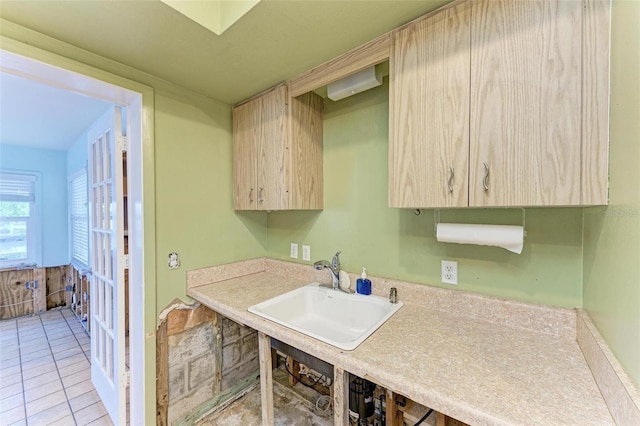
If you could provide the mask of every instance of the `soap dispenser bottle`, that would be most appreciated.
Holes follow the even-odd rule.
[[[371,281],[367,278],[366,269],[367,268],[363,267],[362,270],[361,278],[357,279],[356,286],[357,293],[365,295],[370,295],[371,293]]]

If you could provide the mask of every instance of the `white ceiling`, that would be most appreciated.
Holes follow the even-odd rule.
[[[86,96],[46,85],[6,73],[0,73],[0,144],[19,145],[28,147],[57,150],[66,150],[77,141],[96,119],[100,117],[109,107],[109,103]]]

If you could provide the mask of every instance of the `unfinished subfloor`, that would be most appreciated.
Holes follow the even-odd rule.
[[[292,388],[286,384],[288,379],[287,372],[276,368],[274,372],[273,395],[275,419],[275,426],[305,425],[312,426],[328,426],[333,425],[332,411],[322,415],[315,407],[315,403],[320,394],[313,390],[305,387],[299,383]],[[223,409],[210,415],[198,422],[195,426],[240,426],[261,424],[261,408],[260,387],[256,386],[242,397]],[[323,404],[318,404],[323,408]]]
[[[47,425],[51,424],[68,425],[113,425],[91,381],[90,374],[90,337],[73,314],[68,308],[48,311],[42,314],[0,321],[0,425]]]
[[[283,363],[273,370],[273,377],[275,426],[282,426],[302,425],[309,426],[328,426],[333,425],[333,412],[331,408],[324,413],[315,407],[317,402],[320,409],[326,408],[326,398],[317,401],[321,394],[315,390],[298,383],[292,387],[289,384],[289,378]],[[196,423],[195,426],[236,426],[261,425],[261,399],[259,383],[245,395],[219,411],[213,413]],[[410,401],[407,406],[403,408],[405,424],[414,424],[428,412],[428,408]],[[433,413],[420,424],[427,426],[436,426],[436,414]],[[379,425],[384,423],[377,417],[370,417],[367,424]],[[465,426],[465,424],[449,418],[446,424]],[[357,421],[352,419],[350,424],[355,425]]]

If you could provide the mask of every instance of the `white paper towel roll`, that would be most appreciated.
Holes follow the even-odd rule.
[[[515,253],[520,254],[523,248],[524,230],[523,226],[468,224],[437,223],[436,237],[437,241],[442,242],[483,245],[501,247]]]

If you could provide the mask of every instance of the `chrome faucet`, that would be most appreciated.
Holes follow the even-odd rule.
[[[342,253],[339,250],[334,256],[331,263],[326,260],[321,260],[314,263],[314,269],[319,270],[326,269],[330,272],[332,280],[331,289],[344,291],[349,293],[353,292],[348,289],[342,289],[340,284],[340,260],[339,255]]]

